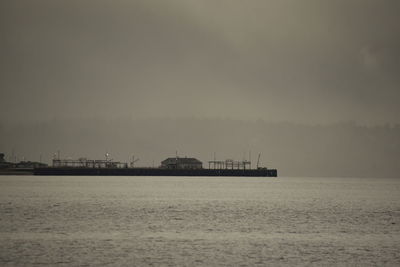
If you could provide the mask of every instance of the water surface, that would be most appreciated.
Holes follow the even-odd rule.
[[[28,266],[40,264],[46,266],[101,266],[105,265],[168,266],[184,265],[189,266],[305,266],[316,265],[400,266],[400,179],[311,178],[177,177],[51,177],[29,176],[0,176],[0,266]]]

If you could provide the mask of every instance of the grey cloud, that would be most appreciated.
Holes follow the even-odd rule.
[[[158,117],[167,116],[228,117],[244,119],[260,118],[276,121],[282,120],[309,123],[353,120],[367,123],[400,122],[397,115],[400,111],[395,99],[399,98],[399,29],[399,1],[310,1],[173,1],[1,1],[1,48],[0,53],[1,119],[34,120],[75,117]]]

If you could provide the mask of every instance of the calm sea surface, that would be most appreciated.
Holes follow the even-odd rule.
[[[400,179],[316,178],[250,178],[126,177],[50,177],[28,176],[0,176],[0,266],[42,265],[47,266],[101,266],[105,265],[156,266],[306,266],[315,265],[400,266]]]

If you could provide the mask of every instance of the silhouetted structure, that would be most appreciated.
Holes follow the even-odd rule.
[[[172,169],[202,169],[202,162],[195,158],[186,158],[188,157],[182,158],[177,157],[173,158],[168,158],[165,160],[161,162],[161,168]]]
[[[209,161],[209,169],[241,169],[245,170],[246,169],[250,169],[251,163],[252,162],[244,160],[242,161],[235,161],[231,159],[228,159],[224,161],[216,161],[218,160]]]
[[[21,174],[29,175],[33,174],[34,167],[35,168],[43,168],[47,167],[47,164],[31,161],[9,162],[8,163],[5,159],[5,155],[4,153],[0,153],[0,175],[23,175]]]
[[[48,165],[43,163],[38,162],[28,161],[21,161],[15,164],[15,168],[21,168],[30,169],[42,167],[46,167]]]
[[[107,160],[92,160],[85,158],[80,158],[76,160],[72,159],[60,159],[56,158],[58,159],[53,159],[53,167],[65,167],[86,168],[127,168],[128,164],[127,163],[119,162],[114,161],[106,159]]]
[[[212,168],[206,169],[202,167],[202,162],[194,158],[186,158],[173,157],[163,160],[159,168],[154,168],[133,167],[129,168],[127,163],[116,162],[109,160],[89,160],[85,158],[81,158],[77,160],[73,160],[54,158],[52,167],[42,168],[34,168],[34,175],[59,175],[86,176],[90,175],[97,176],[159,176],[242,176],[265,177],[277,177],[277,170],[264,168],[251,169],[251,168],[246,169],[246,166],[251,166],[249,161],[240,161],[227,160],[222,163],[218,161],[212,161],[208,164],[214,164]]]

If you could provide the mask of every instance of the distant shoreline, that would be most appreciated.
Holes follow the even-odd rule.
[[[33,169],[29,168],[29,169],[24,168],[22,169],[0,169],[0,175],[33,175]]]

